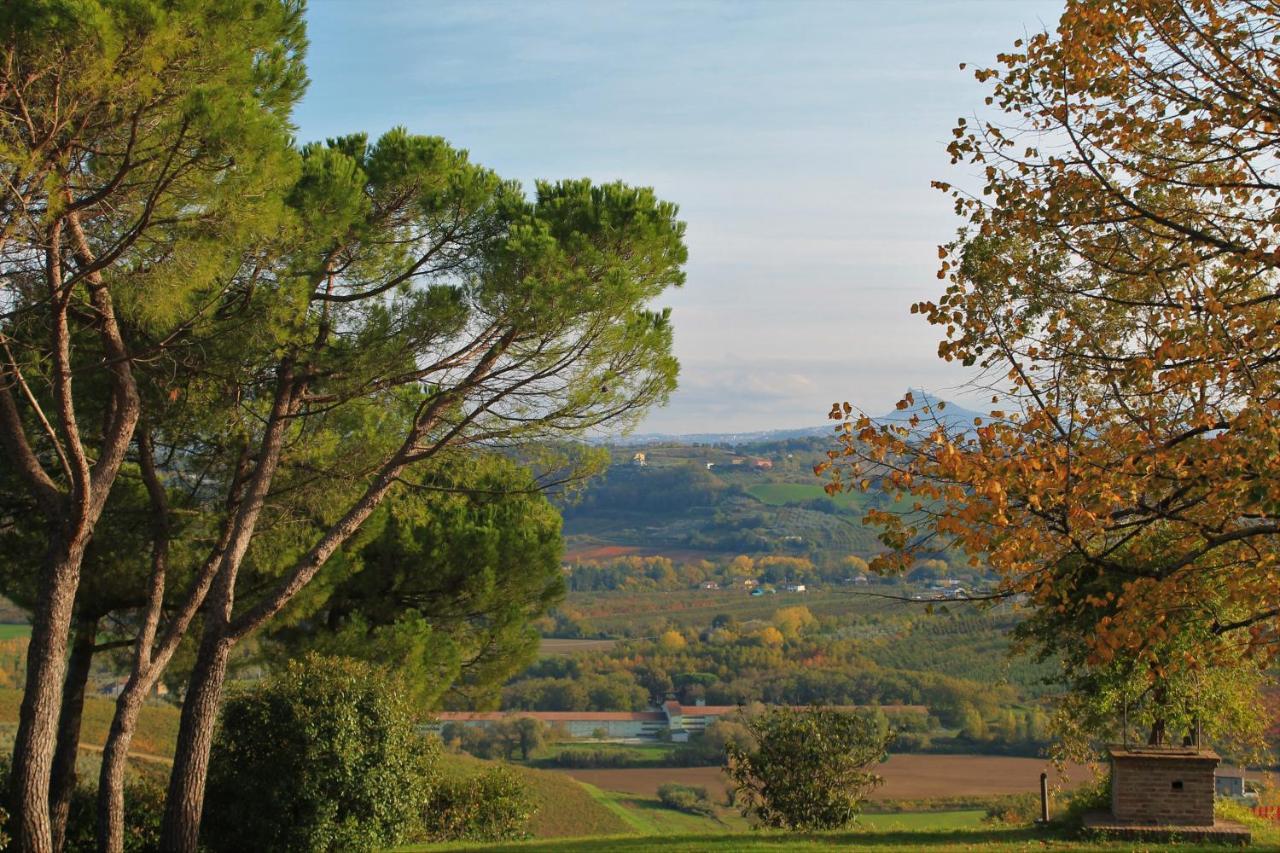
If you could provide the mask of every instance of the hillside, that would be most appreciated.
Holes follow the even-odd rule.
[[[637,437],[607,445],[611,463],[608,471],[572,498],[561,503],[570,560],[636,554],[668,554],[691,558],[742,553],[773,553],[803,555],[819,560],[854,554],[867,557],[882,550],[873,530],[861,524],[868,508],[911,511],[910,505],[895,505],[879,490],[828,495],[814,469],[834,446],[833,424],[803,429],[760,432]],[[939,424],[954,432],[970,431],[981,413],[914,391],[915,403],[906,409],[887,412],[876,421],[905,426],[915,417],[921,434]]]

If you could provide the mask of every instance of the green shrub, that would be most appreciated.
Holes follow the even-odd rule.
[[[728,743],[726,772],[736,788],[738,809],[764,826],[797,830],[839,829],[852,824],[869,792],[882,781],[871,769],[886,757],[885,749],[893,734],[869,715],[818,707],[803,709],[773,707],[746,721],[754,749],[735,742]]]
[[[1065,804],[1056,820],[1071,829],[1082,829],[1084,814],[1095,811],[1109,811],[1111,807],[1111,782],[1109,773],[1103,772],[1087,783],[1065,794]]]
[[[1038,793],[1025,793],[1003,797],[988,804],[985,808],[985,822],[1012,825],[1030,825],[1040,818],[1040,797]]]
[[[667,783],[658,787],[657,792],[660,801],[669,808],[692,814],[712,816],[715,810],[705,787],[697,786],[688,786],[672,783]]]
[[[202,839],[214,851],[364,851],[394,845],[416,824],[418,810],[429,789],[432,746],[415,732],[415,721],[401,692],[382,670],[355,660],[308,655],[260,684],[227,700],[211,756]]]
[[[139,776],[126,779],[124,794],[125,805],[123,835],[123,848],[126,853],[154,853],[159,850],[160,830],[164,812],[167,787],[159,777]],[[72,851],[96,849],[96,787],[79,786],[73,795],[68,816],[65,848]],[[96,779],[83,780],[94,784]]]
[[[1253,813],[1250,806],[1242,802],[1235,800],[1219,798],[1215,800],[1214,814],[1216,819],[1241,824],[1255,831],[1260,830],[1267,830],[1273,827],[1271,822]]]
[[[433,789],[423,810],[422,827],[429,841],[467,840],[492,841],[526,838],[526,827],[537,808],[529,787],[519,774],[507,767],[497,766],[475,775],[462,778],[441,780]]]
[[[125,811],[122,839],[124,853],[154,853],[159,850],[159,840],[167,787],[162,776],[131,772],[126,778],[124,789]],[[95,775],[86,775],[81,767],[78,784],[73,792],[69,808],[65,835],[64,848],[69,851],[96,850],[96,787],[97,779]],[[0,810],[0,851],[7,850],[11,839],[5,830],[10,824],[8,793],[0,791],[0,799],[5,801]],[[0,779],[8,779],[10,774],[10,758],[0,755]]]

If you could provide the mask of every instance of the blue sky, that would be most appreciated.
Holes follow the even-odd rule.
[[[848,400],[878,415],[910,385],[964,401],[967,374],[936,359],[937,332],[907,310],[912,302],[938,293],[936,248],[959,226],[946,196],[928,187],[931,179],[966,182],[943,151],[956,118],[980,112],[984,91],[958,63],[986,64],[1025,32],[1054,27],[1062,4],[1037,0],[846,2],[419,2],[310,0],[310,89],[296,116],[304,140],[363,130],[374,136],[395,125],[445,137],[484,165],[524,182],[582,176],[647,185],[678,205],[688,225],[688,284],[663,302],[672,306],[682,383],[668,407],[652,412],[640,431],[693,432],[754,430],[819,424],[833,401]]]

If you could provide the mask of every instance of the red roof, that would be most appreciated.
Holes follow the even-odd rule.
[[[460,722],[490,720],[501,720],[511,718],[528,717],[549,722],[565,722],[582,720],[593,721],[651,721],[660,722],[665,720],[665,716],[659,712],[606,712],[584,711],[513,711],[463,712],[439,711],[432,715],[441,722]]]
[[[493,721],[523,717],[528,717],[548,722],[593,721],[636,721],[665,722],[667,715],[694,717],[722,717],[738,711],[740,706],[682,706],[677,700],[668,700],[663,705],[664,711],[621,712],[609,711],[502,711],[473,712],[467,711],[438,711],[432,715],[441,722],[464,722]],[[863,706],[830,706],[835,710],[847,711],[880,709],[888,713],[905,713],[928,714],[926,705],[867,705]]]

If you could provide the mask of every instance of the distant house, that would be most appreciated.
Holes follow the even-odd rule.
[[[100,695],[112,698],[118,698],[123,692],[127,684],[127,679],[123,678],[119,678],[108,683],[97,690]],[[158,681],[152,691],[152,695],[159,697],[168,695],[169,691],[166,685],[162,682]]]
[[[731,464],[735,466],[743,465],[746,460],[741,457],[735,457],[731,459]]]
[[[803,593],[807,591],[807,588],[805,584],[795,583],[784,584],[783,588],[785,592],[794,593]]]
[[[773,468],[773,464],[771,460],[765,459],[755,459],[752,463],[754,468],[761,470],[769,470]]]
[[[751,589],[757,587],[760,583],[755,579],[750,578],[746,578],[741,581],[742,586],[746,588]]]
[[[705,581],[700,584],[700,588],[704,590],[719,590],[720,586],[717,582],[713,581]]]
[[[712,462],[706,462],[705,464],[706,470],[710,470],[714,468],[716,463]]]
[[[1243,768],[1222,765],[1216,768],[1214,772],[1215,793],[1217,797],[1234,798],[1242,798],[1246,796],[1245,784],[1246,778],[1246,772]]]
[[[636,452],[632,458],[632,464],[639,467],[645,467],[647,464],[647,458],[645,452]]]

